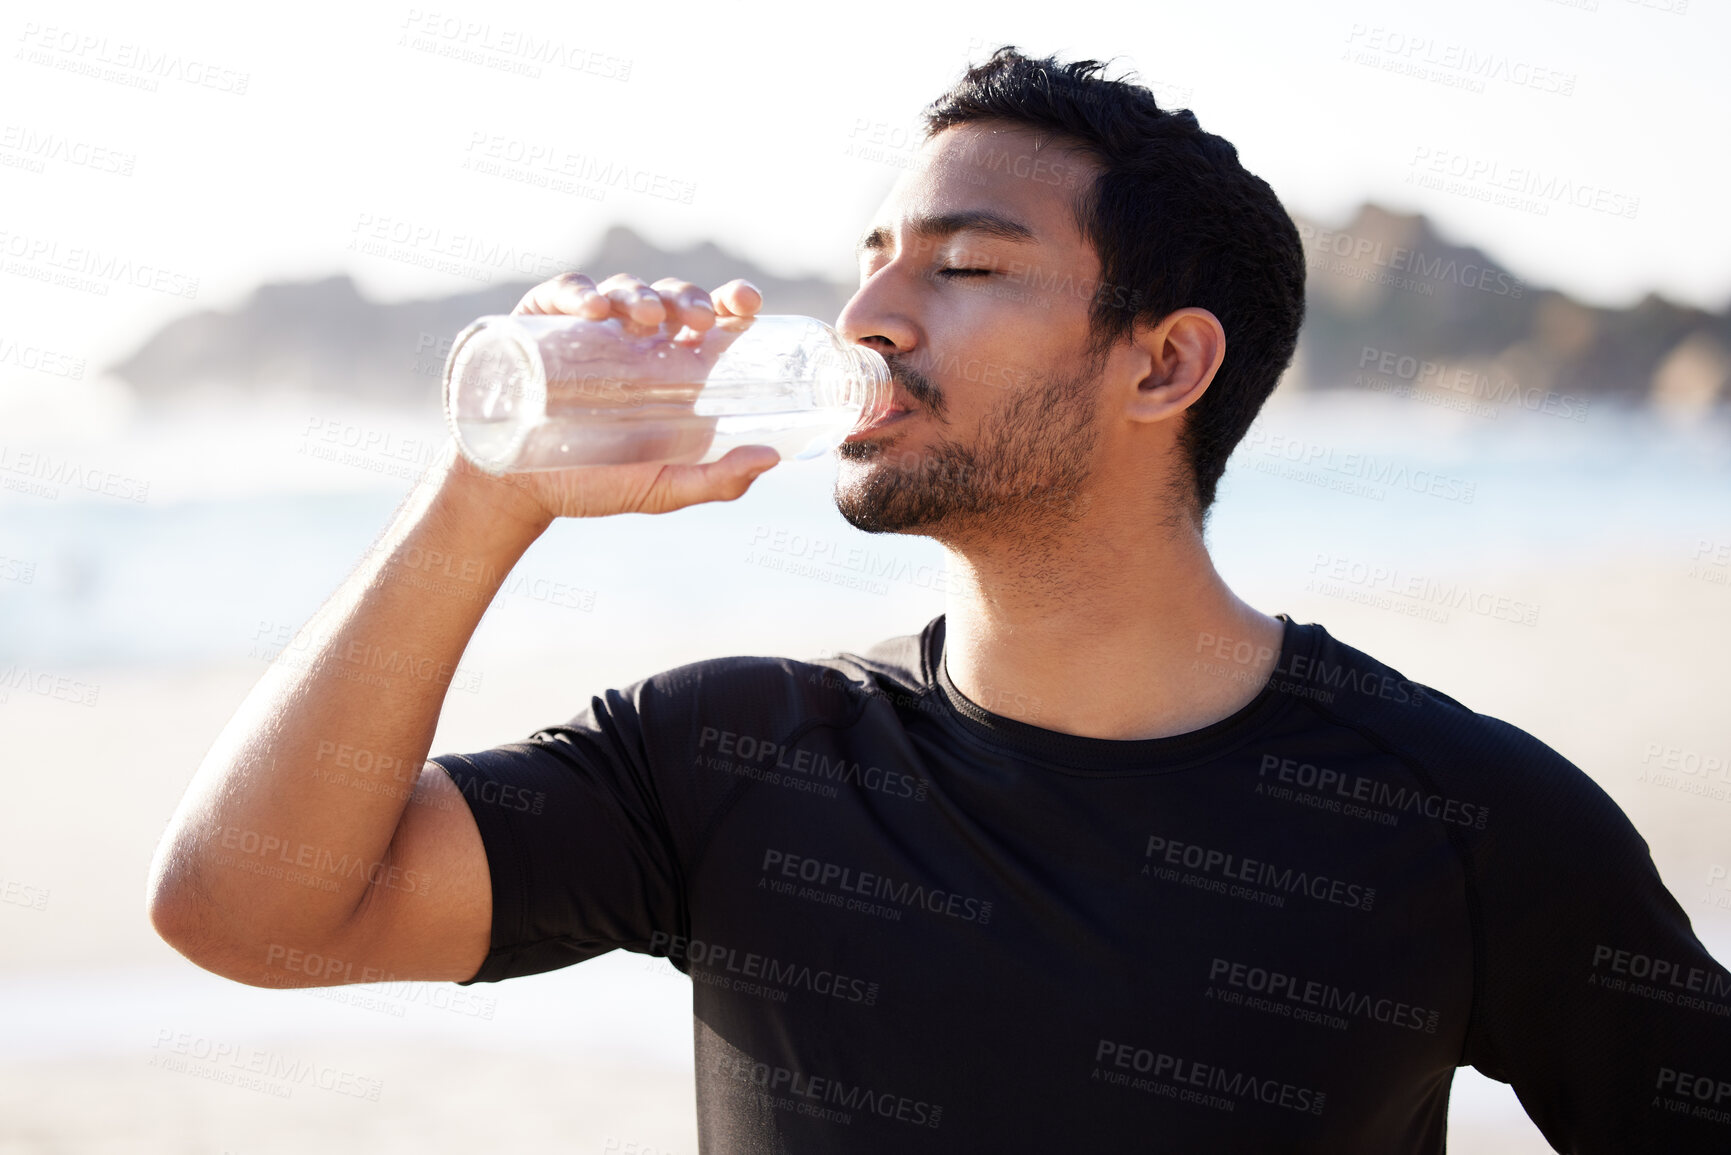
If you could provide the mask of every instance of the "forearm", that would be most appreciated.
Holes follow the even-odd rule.
[[[440,465],[428,471],[396,513],[379,542],[271,665],[226,726],[199,768],[159,847],[152,877],[152,917],[177,928],[177,939],[220,954],[271,940],[315,945],[338,932],[357,910],[371,885],[437,887],[437,880],[392,878],[386,855],[424,763],[451,679],[478,623],[508,573],[549,522],[500,505],[499,485]]]

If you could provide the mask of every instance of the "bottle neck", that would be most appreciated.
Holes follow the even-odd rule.
[[[864,346],[846,343],[843,349],[853,390],[860,401],[860,416],[852,432],[860,431],[872,425],[891,408],[893,401],[890,373],[885,359],[874,350]]]

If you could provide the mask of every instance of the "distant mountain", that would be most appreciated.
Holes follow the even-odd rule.
[[[443,297],[383,304],[364,297],[348,274],[308,282],[264,284],[233,312],[203,311],[171,321],[110,370],[132,385],[146,402],[194,389],[229,389],[245,394],[278,389],[324,391],[388,402],[437,405],[442,366],[455,334],[480,315],[508,313],[535,282],[505,283]],[[851,295],[851,290],[820,279],[781,278],[708,242],[682,251],[662,251],[625,227],[610,228],[594,253],[571,264],[572,269],[628,272],[649,281],[676,275],[711,289],[737,276],[749,279],[764,292],[765,312],[809,315],[833,321]]]
[[[1584,306],[1558,291],[1525,283],[1477,249],[1443,240],[1426,218],[1365,205],[1341,228],[1298,219],[1307,257],[1307,317],[1289,388],[1422,389],[1453,398],[1533,405],[1548,392],[1584,398],[1620,397],[1694,409],[1731,398],[1731,309],[1715,315],[1650,296],[1628,310]],[[172,321],[112,369],[149,402],[187,389],[216,387],[246,393],[286,388],[332,392],[390,402],[436,405],[441,370],[452,337],[478,315],[508,312],[532,283],[504,284],[437,298],[391,303],[367,300],[347,274],[310,282],[265,284],[234,312],[201,312]],[[649,280],[678,275],[710,288],[742,275],[764,290],[766,311],[835,319],[853,288],[815,278],[783,279],[709,242],[678,251],[660,249],[626,227],[615,227],[573,269],[629,272]]]
[[[1308,387],[1378,387],[1393,382],[1471,396],[1508,399],[1514,389],[1529,400],[1548,391],[1586,398],[1616,396],[1694,408],[1731,397],[1731,309],[1715,314],[1677,305],[1652,294],[1630,309],[1596,309],[1551,289],[1526,283],[1477,249],[1445,242],[1422,215],[1401,215],[1367,204],[1343,227],[1330,229],[1302,219],[1298,222],[1307,257],[1307,315],[1297,360],[1298,378]]]
[[[367,300],[347,274],[310,282],[264,284],[234,312],[203,311],[171,321],[113,369],[148,403],[184,391],[218,388],[248,395],[275,389],[311,390],[390,402],[429,403],[438,397],[438,368],[433,352],[478,315],[508,312],[528,287],[504,285],[448,297],[388,304]]]

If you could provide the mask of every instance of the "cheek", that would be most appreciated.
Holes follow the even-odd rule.
[[[1003,318],[993,318],[989,321],[933,339],[921,369],[944,394],[951,411],[970,410],[986,411],[997,406],[1005,394],[1023,391],[1049,371],[1053,358],[1046,346],[1050,336],[1036,326]]]
[[[968,299],[952,302],[953,314],[942,323],[928,325],[928,336],[935,347],[1000,367],[1011,377],[1037,375],[1064,368],[1077,349],[1086,347],[1090,333],[1087,299],[1073,299],[1060,287],[1042,286],[994,276],[988,284],[969,291]]]

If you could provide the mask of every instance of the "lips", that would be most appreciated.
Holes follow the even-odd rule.
[[[845,440],[851,442],[879,432],[893,425],[909,415],[913,410],[895,401],[892,406],[867,427],[850,433]]]

